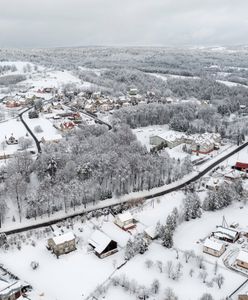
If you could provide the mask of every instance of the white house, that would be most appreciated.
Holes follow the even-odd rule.
[[[203,252],[217,257],[221,256],[224,252],[225,250],[225,246],[224,244],[212,239],[208,238],[207,238],[204,243],[203,246]]]

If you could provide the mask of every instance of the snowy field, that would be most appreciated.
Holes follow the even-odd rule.
[[[32,285],[36,294],[32,300],[42,299],[51,300],[66,300],[71,299],[76,300],[83,299],[82,294],[86,297],[89,294],[94,291],[97,285],[105,281],[114,270],[114,259],[116,267],[124,262],[124,253],[123,248],[131,235],[123,231],[113,224],[113,217],[110,215],[98,219],[94,218],[83,223],[77,221],[73,227],[73,231],[80,240],[76,251],[62,256],[58,259],[46,249],[46,237],[38,240],[35,247],[30,244],[22,246],[21,250],[13,249],[6,252],[0,251],[0,262],[15,274]],[[162,197],[158,200],[147,202],[143,209],[133,209],[133,216],[140,222],[133,233],[144,230],[148,226],[155,225],[159,219],[164,224],[167,216],[175,206],[179,207],[182,200],[183,195],[181,192]],[[105,259],[100,259],[88,250],[87,242],[96,227],[96,226],[113,239],[117,240],[119,247],[119,252]],[[32,270],[30,265],[31,261],[38,261],[40,266],[37,270]],[[44,293],[45,297],[40,299],[37,295]],[[12,260],[15,256],[15,261]]]
[[[62,138],[61,132],[54,127],[52,121],[46,118],[44,115],[40,114],[39,118],[29,119],[26,113],[25,116],[25,121],[30,128],[34,133],[38,139],[39,140],[40,140],[44,137],[45,140],[48,141],[54,140],[58,140]],[[36,126],[40,126],[43,131],[38,133],[35,131],[35,127],[38,127]]]

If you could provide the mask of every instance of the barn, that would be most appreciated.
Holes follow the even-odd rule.
[[[225,245],[222,243],[218,242],[215,240],[208,238],[207,238],[204,243],[203,246],[203,252],[214,256],[219,257],[224,253],[225,249]]]
[[[117,246],[117,242],[108,237],[107,235],[102,232],[98,230],[96,230],[93,234],[88,241],[89,245],[93,248],[94,253],[100,258],[103,258],[113,254],[117,252],[118,251]]]

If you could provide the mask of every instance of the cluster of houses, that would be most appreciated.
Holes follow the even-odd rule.
[[[96,229],[88,241],[90,248],[99,258],[103,258],[113,254],[118,251],[118,243],[113,239],[101,230]],[[47,248],[58,257],[63,254],[69,253],[70,252],[76,250],[76,236],[71,232],[69,232],[64,234],[53,237],[48,239],[47,244]],[[125,212],[125,213],[117,215],[113,223],[120,228],[125,231],[132,229],[136,226],[135,221],[133,217],[129,212]]]
[[[114,109],[118,109],[124,107],[146,103],[143,98],[138,92],[137,88],[131,88],[127,94],[127,95],[116,97],[102,95],[101,92],[94,92],[90,93],[84,92],[79,93],[71,102],[70,105],[77,108],[82,108],[91,113],[103,112],[110,111]]]
[[[218,189],[223,183],[227,183],[234,182],[238,180],[243,180],[243,187],[245,191],[246,189],[247,191],[247,187],[244,183],[247,182],[243,179],[248,179],[248,163],[242,162],[236,162],[234,166],[230,167],[225,167],[217,168],[212,175],[208,178],[206,182],[203,182],[203,186],[210,190],[218,190]]]
[[[169,147],[171,149],[177,146],[182,144],[186,144],[190,145],[192,152],[199,154],[199,153],[203,154],[207,154],[211,152],[215,149],[219,149],[221,140],[220,134],[216,133],[208,133],[188,135],[184,133],[172,131],[168,131],[158,135],[150,136],[149,140],[151,145],[155,146],[159,146],[161,145],[165,147]]]
[[[229,226],[224,224],[221,226],[217,226],[215,230],[211,234],[210,236],[206,238],[203,244],[203,252],[211,255],[216,257],[220,257],[226,250],[229,245],[237,243],[240,244],[244,243],[247,237],[247,233],[241,231],[237,229],[238,225],[237,223],[234,223]],[[245,243],[244,246],[239,249],[238,254],[235,259],[233,265],[236,269],[239,268],[242,270],[248,270],[248,252],[245,248]]]

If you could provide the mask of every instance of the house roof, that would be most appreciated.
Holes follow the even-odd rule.
[[[224,244],[216,241],[209,238],[207,238],[204,243],[204,247],[206,247],[214,250],[219,251],[221,250]]]
[[[248,252],[241,250],[238,255],[236,259],[237,260],[239,260],[243,262],[248,263]]]
[[[117,219],[118,217],[120,221],[123,222],[128,221],[133,219],[133,218],[130,212],[127,212],[117,215]]]
[[[66,242],[74,240],[75,238],[74,234],[72,232],[68,232],[62,235],[56,236],[52,238],[55,244],[58,245],[63,243]]]
[[[218,226],[215,232],[214,233],[215,236],[226,238],[230,238],[232,239],[236,238],[236,237],[238,233],[237,231],[232,229],[221,226]]]
[[[93,246],[95,251],[99,254],[100,254],[104,251],[111,241],[111,240],[107,235],[102,232],[98,230],[96,230],[93,234],[88,241],[89,244]]]
[[[20,289],[22,287],[21,283],[17,281],[11,283],[0,278],[0,296],[8,295],[12,290],[15,291],[13,290]]]
[[[235,168],[236,167],[237,168],[244,169],[248,169],[248,163],[236,162]]]

